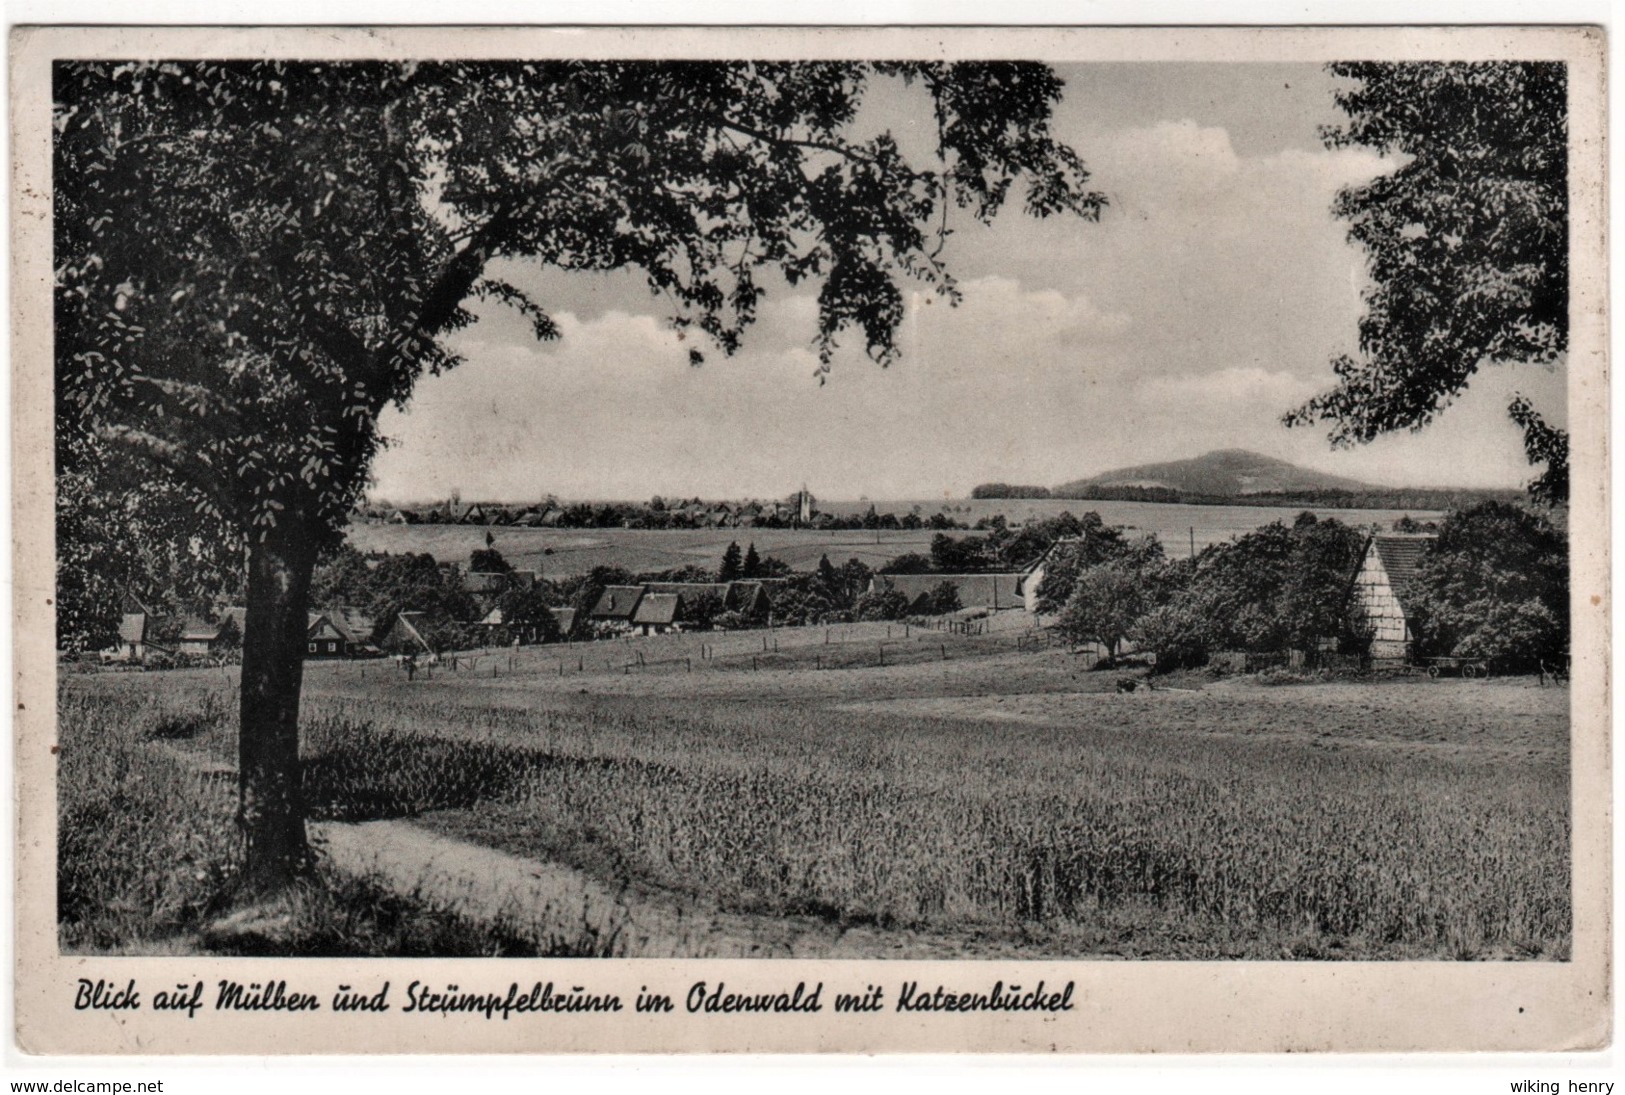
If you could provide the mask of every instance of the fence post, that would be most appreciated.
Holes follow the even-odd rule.
[[[941,656],[943,660],[947,660],[946,651],[946,647],[945,643],[940,644]]]

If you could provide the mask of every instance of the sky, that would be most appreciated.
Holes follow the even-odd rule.
[[[387,411],[381,426],[391,443],[375,464],[372,498],[403,502],[446,498],[518,501],[542,498],[783,497],[805,483],[819,498],[952,499],[989,480],[1049,486],[1116,468],[1240,447],[1379,485],[1518,487],[1532,476],[1505,408],[1513,392],[1525,392],[1552,422],[1564,423],[1564,371],[1524,365],[1482,368],[1466,395],[1426,428],[1335,451],[1320,427],[1284,428],[1280,416],[1331,385],[1330,359],[1355,350],[1365,261],[1329,210],[1337,192],[1397,166],[1364,150],[1324,149],[1318,127],[1339,122],[1332,77],[1317,65],[1095,63],[1057,67],[1067,85],[1053,129],[1079,152],[1109,204],[1099,221],[1027,218],[1013,201],[989,227],[956,217],[944,257],[964,293],[957,309],[922,287],[910,294],[896,361],[884,370],[848,345],[822,385],[815,376],[815,290],[774,285],[740,353],[691,367],[664,310],[634,274],[573,274],[510,261],[499,271],[551,311],[564,337],[540,345],[523,318],[498,304],[475,306],[478,322],[448,339],[467,364],[419,384],[405,412]],[[864,131],[892,130],[907,152],[928,149],[923,96],[883,83],[856,123]]]

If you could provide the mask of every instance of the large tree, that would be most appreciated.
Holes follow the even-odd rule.
[[[855,329],[872,359],[891,361],[908,278],[955,296],[941,256],[950,206],[987,220],[1019,185],[1028,213],[1097,216],[1103,205],[1076,154],[1048,131],[1062,84],[1046,66],[1021,63],[320,63],[273,62],[59,63],[53,71],[58,429],[84,429],[157,467],[244,542],[248,595],[241,684],[240,811],[247,847],[243,880],[252,890],[283,885],[309,861],[299,791],[297,716],[308,592],[317,555],[338,541],[378,445],[379,412],[408,399],[418,378],[458,364],[440,338],[471,321],[467,303],[479,297],[519,308],[544,340],[558,331],[540,304],[492,273],[496,259],[525,259],[567,270],[639,269],[677,323],[731,352],[755,316],[766,270],[818,285],[817,343],[825,372],[843,332]],[[938,157],[912,164],[889,133],[858,133],[859,107],[877,81],[909,84],[935,129]]]
[[[1328,147],[1364,147],[1401,161],[1395,170],[1339,194],[1333,211],[1349,223],[1349,237],[1365,249],[1371,281],[1359,327],[1359,354],[1333,360],[1337,386],[1287,416],[1289,424],[1330,423],[1333,444],[1360,443],[1394,430],[1422,428],[1466,389],[1472,376],[1485,364],[1557,363],[1568,351],[1568,255],[1567,72],[1562,62],[1369,62],[1332,64],[1331,72],[1352,82],[1335,95],[1349,122],[1324,133]],[[1541,501],[1567,499],[1567,445],[1521,397],[1509,411],[1525,434],[1530,460],[1548,465],[1532,490]]]
[[[1566,538],[1541,515],[1519,506],[1488,501],[1446,517],[1436,540],[1414,578],[1420,644],[1427,653],[1488,658],[1502,670],[1525,670],[1563,661],[1569,647],[1569,570]]]

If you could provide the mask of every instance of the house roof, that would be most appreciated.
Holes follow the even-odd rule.
[[[212,624],[198,617],[192,616],[183,620],[179,637],[180,641],[205,641],[212,642],[218,637],[220,628],[218,624]]]
[[[651,582],[643,586],[647,594],[677,594],[692,600],[708,594],[716,596],[718,600],[725,603],[729,593],[731,583]]]
[[[398,613],[392,630],[401,633],[404,637],[417,643],[426,652],[433,653],[432,649],[413,623],[414,619],[423,617],[424,613],[416,611]]]
[[[902,575],[878,575],[874,581],[889,583],[890,587],[908,598],[911,605],[930,594],[944,582],[952,582],[957,589],[961,605],[966,608],[978,608],[985,607],[999,609],[1021,607],[1025,604],[1020,592],[1025,573],[990,573],[968,574],[925,573]]]
[[[373,621],[355,609],[347,606],[335,606],[316,612],[308,613],[307,638],[316,638],[324,622],[347,644],[366,645],[373,631]]]
[[[1368,550],[1376,552],[1402,610],[1408,616],[1413,614],[1414,598],[1411,586],[1423,559],[1438,537],[1434,534],[1418,534],[1380,533],[1373,536]]]
[[[589,616],[594,619],[610,619],[631,620],[645,589],[641,586],[607,586]]]
[[[632,620],[633,624],[671,624],[676,619],[681,603],[681,595],[669,593],[649,593],[644,595],[638,604]]]
[[[554,608],[550,609],[557,623],[561,633],[568,635],[575,621],[576,612],[575,608]]]
[[[353,607],[345,606],[334,606],[327,609],[328,616],[345,635],[348,641],[358,644],[367,644],[374,630],[374,621]]]

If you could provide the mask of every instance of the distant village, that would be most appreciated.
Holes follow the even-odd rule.
[[[354,521],[406,525],[471,525],[536,528],[707,529],[906,529],[965,530],[974,527],[940,511],[928,516],[915,510],[904,514],[878,513],[872,505],[865,513],[837,514],[818,510],[814,497],[804,488],[784,500],[710,501],[654,498],[646,503],[610,502],[562,502],[553,498],[530,504],[507,504],[491,502],[464,502],[456,498],[414,508],[367,503],[352,516]]]

